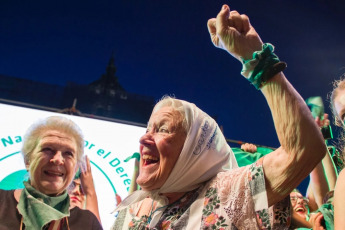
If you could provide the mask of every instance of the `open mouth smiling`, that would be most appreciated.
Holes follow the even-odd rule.
[[[47,176],[56,177],[62,177],[64,174],[60,172],[56,171],[46,170],[44,172]]]
[[[296,209],[295,207],[295,211],[300,213],[304,213],[305,211],[305,209],[301,207],[297,207]]]
[[[143,161],[143,165],[145,166],[157,163],[159,162],[159,158],[151,155],[145,154],[143,154],[142,157]]]

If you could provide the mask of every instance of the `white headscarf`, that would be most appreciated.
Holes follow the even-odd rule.
[[[219,172],[238,167],[235,157],[230,147],[227,143],[224,136],[214,119],[212,118],[193,104],[185,101],[179,100],[183,105],[187,122],[190,125],[184,145],[180,155],[172,171],[163,186],[159,189],[160,193],[183,192],[188,192],[198,187],[204,182],[209,180],[218,174]]]
[[[121,202],[115,211],[118,211],[128,206],[144,199],[148,196],[157,202],[156,209],[164,206],[168,204],[167,198],[161,195],[162,193],[187,192],[192,190],[200,186],[214,177],[220,172],[232,169],[238,167],[235,157],[230,147],[227,143],[224,136],[214,119],[212,118],[193,104],[182,100],[172,99],[182,103],[189,128],[187,131],[187,136],[181,153],[174,167],[166,181],[160,189],[152,191],[144,191],[140,190],[133,193]],[[161,208],[153,217],[150,226],[154,226],[158,221],[165,208]],[[160,101],[155,108],[160,105]]]

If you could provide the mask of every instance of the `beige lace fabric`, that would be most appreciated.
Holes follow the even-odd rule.
[[[264,174],[262,166],[262,158],[259,161],[251,165],[229,171],[219,173],[209,182],[189,194],[178,203],[166,209],[155,226],[150,226],[145,215],[140,218],[136,216],[137,210],[140,208],[141,202],[132,205],[128,208],[120,212],[113,229],[118,230],[122,229],[137,230],[157,229],[172,230],[219,229],[221,230],[230,229],[255,229],[288,229],[290,222],[290,201],[288,197],[270,208],[267,207],[267,196],[265,186]],[[200,205],[203,208],[199,209]]]

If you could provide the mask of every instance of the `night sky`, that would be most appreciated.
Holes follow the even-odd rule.
[[[279,146],[268,107],[263,96],[240,75],[241,64],[224,51],[216,48],[211,43],[206,25],[209,18],[216,16],[224,3],[228,4],[231,9],[247,14],[264,42],[269,42],[275,45],[277,55],[289,65],[285,72],[289,80],[305,99],[311,96],[323,96],[326,112],[329,112],[327,95],[332,89],[332,81],[339,78],[345,71],[345,34],[344,3],[337,1],[305,0],[227,1],[211,0],[193,1],[189,0],[159,1],[152,0],[88,1],[32,1],[0,0],[0,74],[21,78],[61,85],[71,82],[82,84],[88,84],[97,79],[103,74],[110,57],[114,54],[118,80],[126,91],[154,97],[156,101],[165,94],[174,95],[178,98],[193,102],[206,112],[217,119],[218,123],[223,127],[226,138],[275,147]]]

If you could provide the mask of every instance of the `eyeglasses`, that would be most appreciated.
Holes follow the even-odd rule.
[[[73,181],[72,182],[68,187],[68,189],[67,187],[68,193],[72,193],[75,188],[78,188],[79,193],[82,195],[84,195],[84,192],[82,187],[81,184],[77,183]]]
[[[303,200],[303,204],[304,206],[308,206],[309,200],[309,199],[302,196],[298,196],[294,195],[295,196],[290,196],[290,200],[293,205],[297,203],[298,201],[298,199]]]

